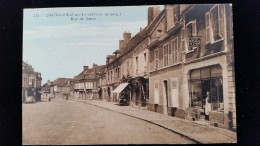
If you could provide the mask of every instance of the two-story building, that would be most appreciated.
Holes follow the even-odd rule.
[[[185,23],[185,27],[183,29],[186,35],[185,61],[183,72],[183,83],[182,88],[185,89],[183,93],[184,107],[188,109],[187,113],[187,117],[190,117],[194,119],[204,118],[205,112],[205,100],[208,91],[209,95],[209,102],[211,106],[209,113],[209,119],[210,123],[223,127],[230,128],[236,128],[236,116],[235,95],[234,72],[233,60],[232,56],[234,48],[233,49],[232,18],[232,10],[230,4],[209,4],[207,5],[188,5],[181,13]]]
[[[70,82],[73,80],[70,78],[56,78],[58,79],[54,80],[53,85],[54,97],[57,98],[64,99],[68,99],[70,94]]]
[[[158,31],[154,31],[150,32],[152,37],[158,37],[149,46],[150,52],[150,56],[149,60],[150,64],[149,76],[150,83],[149,85],[151,98],[149,102],[149,109],[153,111],[171,115],[174,115],[176,110],[179,112],[183,112],[178,109],[182,109],[182,99],[180,95],[181,89],[180,89],[182,74],[183,66],[182,61],[183,63],[182,51],[180,46],[181,42],[181,29],[183,26],[180,22],[180,5],[166,5],[164,10],[161,12],[162,16],[160,20],[162,27],[159,29],[161,34],[160,36],[157,35]],[[184,113],[181,117],[185,117]]]
[[[40,94],[41,88],[41,82],[42,78],[41,77],[41,73],[37,72],[35,72],[33,68],[30,64],[26,63],[23,60],[22,69],[22,102],[24,102],[26,97],[31,96],[37,101],[40,101],[41,99],[41,92]]]

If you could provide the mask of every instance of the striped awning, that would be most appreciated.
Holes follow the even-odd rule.
[[[123,83],[119,85],[116,89],[111,92],[116,93],[121,93],[124,88],[125,90],[125,87],[129,84],[127,83]]]

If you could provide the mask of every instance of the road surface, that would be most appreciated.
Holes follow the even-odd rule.
[[[62,144],[70,145],[93,144],[188,144],[193,142],[172,132],[147,122],[98,107],[83,103],[67,100],[54,100],[50,102],[38,102],[34,104],[23,104],[23,123],[22,121],[23,129],[23,144],[31,144],[35,145],[39,144],[50,145],[64,145]]]

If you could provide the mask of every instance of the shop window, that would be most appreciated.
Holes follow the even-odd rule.
[[[190,74],[190,89],[191,107],[197,107],[204,108],[205,101],[206,97],[206,93],[208,92],[210,93],[209,102],[211,104],[212,110],[223,110],[223,87],[222,74],[222,70],[220,66],[216,65],[217,66],[212,66],[199,69],[192,70]]]
[[[176,37],[175,39],[171,41],[171,45],[172,49],[171,52],[172,50],[172,64],[176,64],[179,63],[179,55],[178,44],[178,40]]]
[[[163,51],[164,55],[163,57],[164,63],[163,61],[164,65],[164,66],[168,66],[169,64],[169,44],[167,44],[163,46]]]
[[[157,48],[154,52],[154,59],[155,65],[154,63],[155,67],[155,70],[158,70],[159,68],[159,53]]]
[[[195,107],[202,107],[202,102],[201,87],[201,81],[192,81],[191,84],[191,94],[192,92],[191,101],[192,101],[191,103],[192,105],[190,106]]]

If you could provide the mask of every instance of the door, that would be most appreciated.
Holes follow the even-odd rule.
[[[164,108],[164,114],[168,114],[168,89],[167,80],[165,80],[163,81],[164,89],[164,97],[166,98],[164,98],[166,102],[166,108]]]
[[[204,110],[205,106],[205,100],[207,96],[207,92],[210,92],[210,80],[202,80],[202,84],[201,82],[202,86],[202,107]]]
[[[171,107],[178,108],[179,104],[179,99],[178,84],[178,77],[175,77],[171,79]]]

